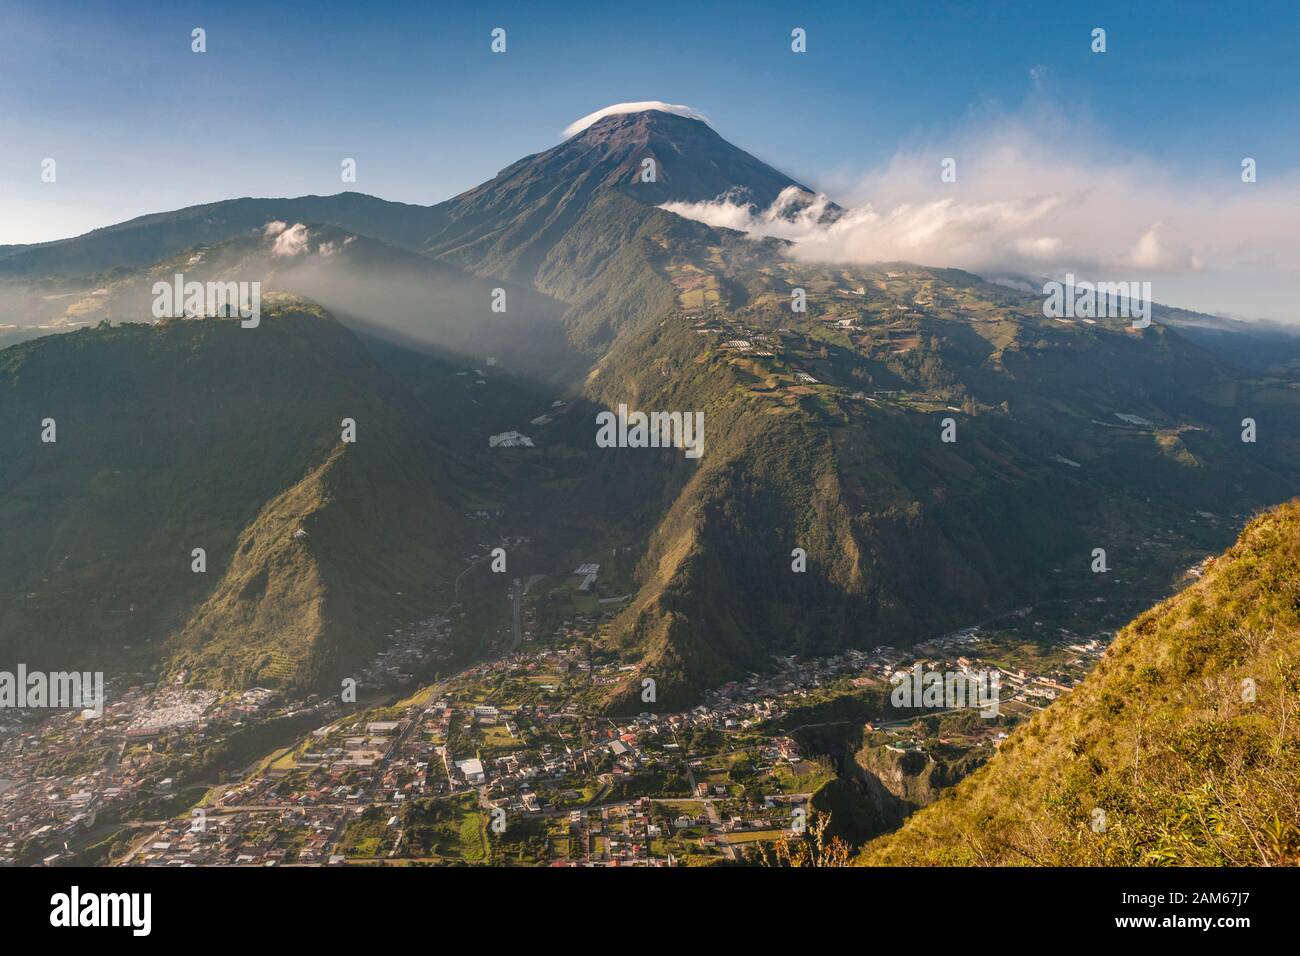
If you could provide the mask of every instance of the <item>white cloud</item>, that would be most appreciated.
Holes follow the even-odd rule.
[[[653,110],[657,110],[707,122],[707,117],[688,106],[669,104],[659,101],[641,101],[615,104],[596,111],[573,122],[562,132],[565,138],[575,135],[606,116]]]
[[[272,250],[272,255],[278,257],[291,257],[296,256],[306,251],[310,237],[307,226],[301,223],[297,223],[286,229],[281,229],[276,233],[267,233],[277,235]],[[270,225],[283,226],[283,223],[274,223]]]
[[[356,236],[348,235],[341,243],[334,240],[318,244],[317,254],[323,258],[327,258],[333,256],[343,248],[352,243]]]
[[[1127,150],[1068,114],[1038,110],[1031,116],[983,117],[957,136],[899,150],[884,167],[866,173],[845,191],[849,207],[836,222],[823,223],[811,208],[787,218],[778,209],[756,210],[725,196],[709,203],[665,205],[665,209],[715,225],[792,240],[794,257],[812,261],[863,262],[905,260],[932,266],[954,266],[985,274],[1008,272],[1059,277],[1067,273],[1101,280],[1151,280],[1156,300],[1201,310],[1284,320],[1300,320],[1300,178],[1293,175],[1244,185],[1237,165],[1218,165],[1198,172],[1176,169]],[[945,156],[957,159],[957,182],[941,183],[939,170]]]

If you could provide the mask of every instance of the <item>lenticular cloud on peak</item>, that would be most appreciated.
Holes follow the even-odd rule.
[[[639,101],[614,104],[591,113],[571,123],[562,133],[566,138],[577,134],[606,116],[657,110],[707,122],[709,121],[702,113],[688,106],[670,104],[659,101]]]

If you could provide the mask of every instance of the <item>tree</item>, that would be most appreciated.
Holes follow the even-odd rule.
[[[837,836],[826,841],[825,833],[831,822],[831,814],[819,811],[814,813],[811,824],[804,833],[794,834],[783,833],[774,843],[770,855],[767,847],[760,847],[760,858],[763,865],[771,867],[846,867],[851,865],[849,846]]]

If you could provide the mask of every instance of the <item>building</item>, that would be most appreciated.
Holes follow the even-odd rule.
[[[474,758],[454,762],[457,770],[463,775],[467,783],[473,785],[485,783],[485,774],[481,760]]]

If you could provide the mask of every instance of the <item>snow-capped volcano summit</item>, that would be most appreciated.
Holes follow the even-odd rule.
[[[607,116],[650,111],[659,111],[698,120],[707,123],[708,119],[703,114],[689,106],[670,104],[660,101],[639,101],[614,104],[593,112],[573,122],[564,130],[563,135],[567,138],[581,132],[599,120]]]

